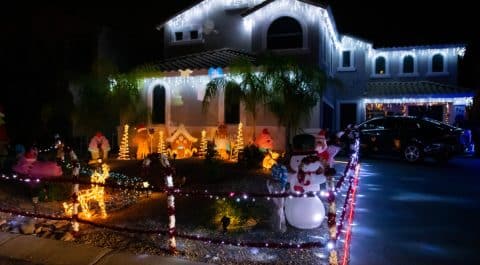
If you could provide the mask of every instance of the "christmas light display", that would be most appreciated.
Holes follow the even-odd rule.
[[[130,125],[126,124],[124,126],[124,131],[122,137],[119,154],[118,159],[123,160],[128,160],[130,159],[129,152],[129,130],[129,126]]]
[[[167,152],[165,143],[164,132],[162,130],[159,130],[159,135],[157,148],[157,152],[160,154],[165,154],[166,156]]]
[[[101,217],[106,219],[107,215],[105,207],[104,194],[104,186],[98,185],[96,184],[105,184],[105,180],[109,177],[109,166],[103,163],[101,172],[95,170],[91,177],[91,188],[86,190],[82,190],[77,193],[77,199],[82,209],[82,215],[88,219],[92,217],[92,213],[90,209],[89,205],[92,201],[97,202],[100,209]],[[73,215],[73,204],[64,202],[63,205],[66,215]]]
[[[240,122],[238,126],[237,135],[235,144],[233,152],[233,155],[231,159],[235,161],[238,161],[239,154],[243,151],[244,147],[243,134],[243,124]]]
[[[176,250],[176,243],[175,238],[181,238],[209,243],[245,247],[274,248],[291,248],[298,249],[321,248],[326,247],[329,253],[329,263],[332,265],[338,264],[339,258],[343,260],[342,265],[348,264],[348,253],[351,240],[351,228],[353,220],[354,206],[355,197],[357,189],[360,165],[358,163],[358,151],[359,143],[357,139],[353,146],[355,153],[351,156],[343,175],[338,180],[334,186],[333,178],[329,179],[329,183],[327,192],[323,191],[297,192],[265,193],[229,192],[210,192],[207,190],[193,190],[193,191],[181,190],[173,187],[173,180],[174,170],[169,166],[168,161],[164,155],[161,159],[162,165],[168,165],[164,169],[162,175],[165,179],[167,186],[165,189],[151,188],[149,189],[162,192],[167,192],[167,203],[169,218],[169,230],[146,230],[134,228],[114,226],[103,223],[97,223],[84,219],[77,218],[75,222],[87,224],[97,227],[120,231],[135,233],[168,235],[169,239],[169,246],[171,250]],[[174,196],[181,195],[189,197],[206,197],[217,200],[222,199],[229,199],[239,202],[242,200],[255,202],[255,197],[264,197],[268,200],[275,198],[286,198],[287,201],[297,197],[319,197],[329,202],[328,219],[330,240],[326,243],[322,241],[297,243],[291,242],[254,242],[235,240],[228,240],[175,232],[175,211]],[[69,217],[40,214],[33,213],[11,209],[0,208],[0,212],[10,213],[20,215],[57,220],[74,220],[74,216]],[[336,193],[344,189],[344,182],[348,183],[348,188],[345,197],[345,202],[340,215],[330,215],[332,207]],[[50,182],[50,181],[21,177],[16,175],[8,176],[2,173],[1,178],[6,179],[28,182]],[[343,257],[338,256],[336,242],[342,233],[345,233]],[[118,187],[121,183],[113,185],[106,185],[103,179],[103,183],[96,184],[95,182],[102,182],[101,178],[97,179],[92,179],[90,183],[94,186],[113,186]],[[59,179],[52,182],[67,182],[80,183],[75,180]],[[80,168],[79,164],[75,162],[74,172],[79,172]],[[333,234],[332,223],[337,225],[334,237],[332,237]],[[333,221],[329,220],[334,216],[341,216]],[[346,231],[342,229],[345,224],[347,227]],[[133,187],[125,186],[126,190]],[[108,168],[102,172],[108,172]]]

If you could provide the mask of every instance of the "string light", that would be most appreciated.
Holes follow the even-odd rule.
[[[239,154],[241,154],[242,153],[244,148],[243,133],[243,125],[241,121],[238,125],[236,141],[234,147],[233,155],[231,160],[238,161]]]
[[[129,144],[129,125],[127,124],[125,124],[121,143],[119,152],[118,159],[123,160],[128,160],[130,159]]]

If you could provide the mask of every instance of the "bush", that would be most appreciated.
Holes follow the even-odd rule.
[[[239,163],[241,163],[245,165],[249,168],[260,168],[264,157],[264,155],[259,149],[256,145],[251,144],[245,147],[242,153],[239,157]]]

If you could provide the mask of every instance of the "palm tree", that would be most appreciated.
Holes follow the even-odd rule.
[[[265,102],[268,92],[264,74],[257,71],[257,67],[250,61],[245,59],[240,59],[232,63],[229,74],[225,77],[221,78],[215,78],[208,83],[206,87],[206,92],[203,101],[203,109],[205,110],[208,106],[210,102],[216,95],[220,88],[230,92],[230,96],[234,97],[238,97],[240,101],[244,104],[245,111],[249,113],[252,117],[253,135],[253,140],[255,140],[256,130],[257,111],[260,104]]]
[[[321,98],[326,85],[327,78],[324,72],[316,68],[306,65],[300,64],[293,59],[286,57],[266,56],[263,62],[265,77],[270,87],[268,100],[267,104],[270,110],[278,119],[279,124],[285,126],[286,131],[285,140],[286,147],[289,152],[291,135],[295,134],[300,126],[301,122],[310,118],[311,112]]]

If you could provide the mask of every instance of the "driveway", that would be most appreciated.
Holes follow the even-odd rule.
[[[351,265],[398,264],[480,264],[480,230],[478,226],[480,215],[480,158],[457,158],[445,164],[430,162],[414,165],[399,160],[387,159],[371,159],[362,161],[359,189],[357,199],[351,249]]]

